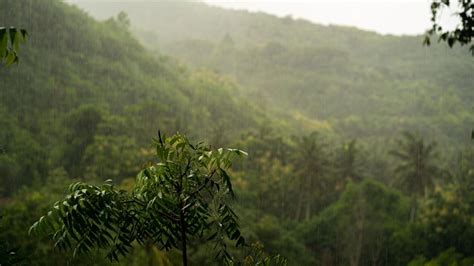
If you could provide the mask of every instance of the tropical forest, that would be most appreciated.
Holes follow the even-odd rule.
[[[169,0],[127,1],[103,0],[0,0],[0,265],[129,265],[133,266],[212,265],[347,265],[474,266],[474,43],[474,2],[470,0],[426,0],[427,24],[433,26],[418,34],[385,34],[355,26],[320,23],[291,14],[283,16],[264,11],[227,8],[205,1]],[[436,18],[454,8],[460,21],[455,29],[444,29]],[[304,5],[298,1],[285,1],[292,6]],[[399,13],[400,25],[409,15]]]

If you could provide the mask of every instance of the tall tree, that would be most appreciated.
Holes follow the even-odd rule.
[[[359,157],[361,152],[357,145],[356,139],[351,141],[344,143],[337,152],[336,159],[336,171],[339,177],[345,180],[350,180],[357,181],[361,180],[361,171],[362,163]]]
[[[358,183],[349,182],[338,200],[307,221],[300,224],[298,230],[303,243],[314,253],[318,255],[319,265],[402,265],[395,262],[395,255],[390,249],[390,242],[394,233],[406,224],[406,215],[408,207],[405,197],[399,192],[371,179],[365,179]]]
[[[399,160],[399,162],[395,169],[395,172],[398,176],[401,184],[412,197],[412,206],[410,216],[410,221],[414,220],[416,213],[417,198],[421,196],[426,195],[428,188],[433,185],[433,182],[436,175],[440,174],[440,170],[436,164],[437,154],[435,148],[437,147],[435,142],[426,143],[422,137],[409,132],[403,132],[403,138],[397,141],[397,149],[389,151],[390,154]]]
[[[324,179],[328,160],[326,153],[326,143],[322,141],[320,136],[316,131],[306,136],[295,138],[296,145],[295,160],[295,171],[299,188],[298,195],[295,217],[298,220],[302,219],[304,213],[304,217],[307,221],[312,213],[314,207],[315,195],[321,194],[321,192],[326,188],[326,183]]]

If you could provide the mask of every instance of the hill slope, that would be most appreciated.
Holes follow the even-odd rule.
[[[428,48],[421,45],[422,38],[418,36],[386,36],[346,27],[317,25],[303,20],[295,20],[289,17],[281,18],[261,13],[253,13],[211,7],[201,3],[192,3],[183,1],[163,2],[148,1],[139,3],[79,2],[81,6],[99,18],[105,18],[122,10],[129,14],[136,35],[148,48],[153,49],[159,54],[170,54],[194,66],[211,68],[229,75],[237,80],[250,100],[271,109],[276,109],[293,116],[328,124],[336,131],[347,137],[364,137],[375,138],[391,136],[403,129],[420,130],[423,134],[435,136],[444,142],[457,143],[467,143],[474,120],[472,105],[474,98],[474,62],[465,49],[450,49],[439,44]]]
[[[134,175],[135,167],[127,167],[135,162],[139,156],[132,152],[141,147],[147,147],[159,129],[169,132],[183,132],[190,136],[208,140],[219,146],[253,127],[266,117],[258,108],[246,102],[236,94],[236,85],[227,79],[209,71],[190,71],[167,58],[153,58],[131,35],[124,21],[112,19],[102,23],[96,21],[78,9],[54,0],[28,1],[1,0],[0,25],[14,25],[28,29],[31,38],[21,49],[20,64],[8,68],[0,67],[0,123],[2,130],[0,137],[0,170],[1,181],[12,185],[3,192],[7,194],[23,184],[28,184],[45,178],[52,169],[63,166],[70,176],[98,175],[104,178],[114,178]],[[116,172],[115,164],[124,163],[123,172]],[[95,170],[85,165],[96,165]],[[120,149],[114,148],[116,143]]]
[[[459,229],[472,228],[472,174],[474,170],[472,144],[465,154],[439,148],[444,160],[426,159],[454,174],[455,184],[449,184],[441,175],[433,197],[419,206],[429,214],[420,224],[408,221],[410,190],[400,187],[400,191],[385,186],[400,178],[395,170],[401,164],[389,156],[387,150],[400,148],[387,142],[386,137],[404,128],[421,128],[459,145],[471,128],[473,112],[468,108],[472,95],[472,64],[461,50],[445,50],[439,47],[422,52],[417,38],[385,37],[348,28],[318,26],[307,22],[211,8],[201,4],[188,5],[169,3],[170,9],[159,10],[144,4],[132,18],[148,20],[146,13],[163,17],[150,19],[148,31],[156,32],[157,40],[144,29],[131,28],[124,15],[99,23],[78,9],[55,0],[0,0],[0,24],[27,28],[32,38],[21,48],[20,65],[0,69],[0,258],[11,247],[20,247],[18,254],[27,256],[27,265],[111,265],[99,251],[76,256],[52,251],[54,244],[28,235],[27,228],[61,198],[72,179],[101,184],[103,179],[114,179],[122,189],[130,189],[131,179],[146,161],[154,160],[150,140],[158,128],[170,132],[180,130],[193,138],[206,139],[215,145],[234,143],[250,153],[248,159],[235,165],[233,176],[234,187],[239,196],[236,208],[246,239],[256,247],[264,243],[267,254],[279,253],[288,258],[290,265],[349,265],[356,256],[360,264],[406,265],[415,258],[444,259],[447,251],[457,260],[473,256],[471,245],[474,232]],[[149,265],[169,260],[178,265],[179,251],[162,252],[156,248],[137,248],[118,265]],[[195,238],[189,249],[192,265],[218,265],[211,253],[213,246]],[[288,138],[288,134],[310,129],[325,129],[332,133],[384,140],[383,145],[367,145],[345,139],[331,139],[322,134],[313,133]],[[197,70],[185,68],[171,58],[162,56],[165,51],[193,64]],[[151,48],[158,49],[156,58],[133,38],[134,34]],[[243,258],[247,251],[234,249],[230,253]],[[106,11],[114,14],[123,7],[112,5]],[[439,234],[438,226],[448,229]],[[217,71],[205,70],[201,65]]]

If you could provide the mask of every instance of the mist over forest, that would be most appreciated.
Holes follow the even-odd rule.
[[[423,47],[423,36],[382,35],[345,26],[324,26],[305,20],[210,6],[204,3],[184,1],[80,1],[34,0],[0,0],[0,27],[15,26],[15,31],[0,30],[0,217],[0,265],[415,265],[474,265],[474,150],[472,137],[474,125],[474,58],[467,47],[434,42]],[[2,46],[17,56],[3,59]],[[25,28],[26,37],[14,37]]]

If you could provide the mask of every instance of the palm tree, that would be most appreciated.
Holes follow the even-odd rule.
[[[436,146],[435,142],[426,143],[421,136],[408,132],[403,132],[403,138],[397,141],[397,149],[390,151],[390,154],[399,160],[399,164],[395,167],[395,172],[399,179],[400,183],[412,197],[412,203],[410,217],[410,221],[414,220],[416,213],[416,206],[418,197],[425,195],[430,187],[433,185],[434,177],[440,173],[440,170],[436,164],[437,154],[435,150]]]
[[[326,187],[324,177],[327,170],[328,160],[326,150],[327,145],[316,131],[306,136],[296,137],[294,139],[296,146],[295,159],[294,163],[298,180],[298,195],[295,219],[299,220],[303,217],[304,212],[304,219],[309,220],[312,213],[315,196],[321,193]]]
[[[335,170],[337,175],[345,182],[349,180],[356,181],[360,181],[362,178],[361,172],[362,172],[363,163],[360,158],[361,152],[357,144],[356,140],[352,140],[343,144],[337,151],[335,163]]]

